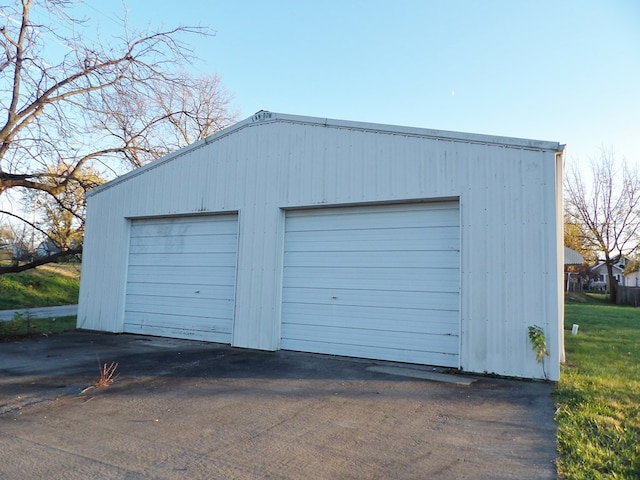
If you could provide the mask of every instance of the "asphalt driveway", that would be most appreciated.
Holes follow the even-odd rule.
[[[377,479],[555,479],[554,459],[556,455],[551,386],[546,383],[451,375],[437,376],[433,368],[290,352],[266,352],[238,349],[216,344],[141,336],[78,332],[0,344],[0,479],[42,478],[55,479]],[[118,362],[119,379],[108,388],[89,388],[98,376],[98,357],[101,363]]]

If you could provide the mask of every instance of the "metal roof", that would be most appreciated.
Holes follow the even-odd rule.
[[[321,127],[337,128],[358,131],[405,136],[439,139],[468,143],[494,145],[531,150],[538,150],[562,152],[566,146],[558,142],[459,132],[383,124],[314,117],[286,114],[261,110],[250,117],[191,144],[123,175],[101,186],[94,188],[86,196],[92,196],[102,191],[143,173],[149,169],[157,167],[189,152],[215,142],[220,139],[244,129],[276,122],[299,124]]]

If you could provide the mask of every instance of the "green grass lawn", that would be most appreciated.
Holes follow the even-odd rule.
[[[68,316],[56,318],[29,319],[24,316],[17,315],[15,319],[11,321],[0,321],[0,341],[10,341],[28,336],[43,335],[48,335],[76,329],[76,316]]]
[[[563,368],[561,378],[556,391],[558,435],[558,472],[561,477],[569,479],[640,479],[640,308],[606,304],[602,295],[588,295],[566,300],[565,324],[567,363]],[[571,335],[571,324],[579,324],[578,335]]]
[[[0,275],[0,309],[11,309],[73,304],[78,302],[80,271],[79,265],[51,264],[20,273]]]

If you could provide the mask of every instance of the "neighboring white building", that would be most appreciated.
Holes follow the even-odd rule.
[[[630,287],[640,287],[640,271],[636,270],[623,275],[624,283],[624,285]]]
[[[466,371],[534,378],[545,376],[528,339],[528,326],[537,325],[543,329],[551,356],[545,362],[549,379],[558,380],[563,340],[562,147],[559,143],[286,115],[263,111],[214,135],[93,190],[89,195],[78,320],[78,328],[200,339],[263,350],[286,349],[452,367]]]
[[[564,266],[571,265],[581,265],[584,263],[584,259],[583,255],[576,251],[564,245]]]
[[[584,263],[584,257],[578,252],[564,245],[564,274],[566,289],[567,292],[572,291],[582,291],[584,279],[582,277],[579,273],[570,271],[572,267],[579,266]]]

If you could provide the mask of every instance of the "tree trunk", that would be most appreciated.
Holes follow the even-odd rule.
[[[617,281],[613,275],[613,260],[609,260],[606,262],[607,272],[607,285],[609,293],[609,299],[610,303],[616,303],[617,299]]]

